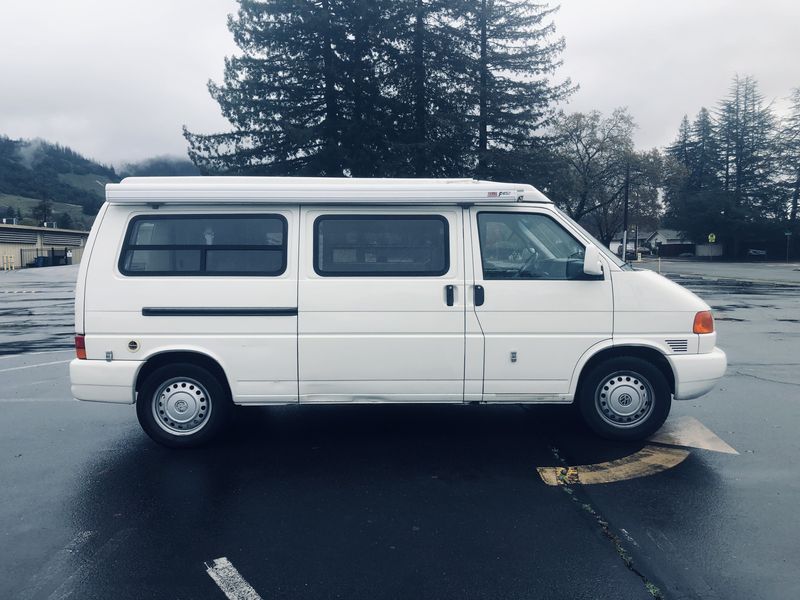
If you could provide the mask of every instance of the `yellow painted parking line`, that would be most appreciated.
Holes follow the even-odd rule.
[[[682,416],[667,420],[659,431],[649,438],[650,441],[662,444],[703,449],[718,452],[732,454],[739,454],[736,450],[720,438],[712,431],[695,418],[690,416]]]
[[[689,451],[680,449],[648,445],[639,451],[623,458],[595,464],[575,466],[538,467],[537,470],[543,482],[552,486],[575,484],[587,485],[617,482],[655,474],[672,468],[684,461],[689,456]]]
[[[688,457],[689,450],[667,446],[680,446],[738,455],[739,453],[694,417],[683,416],[670,419],[648,440],[660,445],[648,445],[639,451],[623,458],[594,464],[573,466],[538,467],[537,470],[543,482],[550,486],[579,484],[585,485],[617,482],[652,475],[665,471],[678,465]]]

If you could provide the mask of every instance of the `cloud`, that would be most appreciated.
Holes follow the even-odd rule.
[[[237,7],[235,0],[70,0],[1,0],[0,5],[0,70],[3,74],[3,92],[0,96],[0,132],[12,137],[41,138],[65,144],[100,161],[118,164],[163,154],[186,155],[180,127],[185,123],[194,131],[219,132],[228,126],[205,88],[209,79],[221,81],[225,57],[236,50],[225,20]],[[611,109],[627,105],[638,122],[637,143],[647,147],[670,142],[684,113],[694,114],[702,106],[712,106],[725,94],[734,73],[755,75],[767,99],[787,97],[791,88],[800,85],[800,37],[794,33],[800,18],[800,3],[789,0],[762,0],[757,4],[728,0],[562,0],[562,10],[555,16],[558,32],[566,37],[565,66],[559,71],[582,86],[565,110]]]
[[[29,170],[33,168],[40,157],[44,141],[38,138],[26,142],[17,146],[16,151],[20,163]]]
[[[650,0],[564,0],[555,21],[560,34],[566,36],[565,64],[561,71],[579,83],[581,87],[565,110],[589,110],[595,107],[609,113],[615,106],[628,106],[639,125],[636,135],[637,143],[644,146],[659,146],[672,142],[683,114],[694,115],[703,105],[712,109],[726,93],[735,73],[755,75],[767,100],[775,99],[777,108],[785,106],[781,99],[800,84],[800,64],[794,60],[800,53],[800,36],[796,36],[796,25],[800,20],[800,4],[791,0],[762,0],[757,4],[726,0],[672,0],[665,2]]]

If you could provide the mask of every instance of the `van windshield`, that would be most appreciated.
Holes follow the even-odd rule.
[[[565,212],[559,208],[555,207],[559,214],[561,215],[577,228],[588,238],[592,241],[597,248],[617,266],[625,270],[634,270],[632,266],[622,260],[605,245],[573,219]]]

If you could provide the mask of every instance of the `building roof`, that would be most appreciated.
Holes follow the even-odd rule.
[[[329,204],[379,203],[390,204],[458,204],[524,202],[552,203],[549,199],[531,185],[495,182],[467,179],[389,179],[267,177],[129,177],[116,184],[106,184],[106,199],[111,204],[204,204],[208,203],[255,204],[298,203]]]
[[[85,236],[89,236],[89,231],[69,229],[36,226],[18,225],[6,224],[0,223],[0,229],[7,229],[15,231],[34,231],[48,233],[64,233],[77,234]]]
[[[668,240],[674,240],[680,242],[690,242],[686,238],[680,231],[672,229],[667,229],[663,228],[657,230],[653,232],[652,236],[659,234]]]
[[[653,232],[648,232],[640,231],[638,235],[638,239],[640,242],[644,242],[648,240],[653,234]],[[622,242],[622,235],[621,233],[614,236],[611,242]],[[629,234],[628,239],[629,244],[634,240],[635,236],[635,232],[633,235]]]

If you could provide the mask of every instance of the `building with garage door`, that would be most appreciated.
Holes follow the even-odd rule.
[[[14,269],[44,266],[52,266],[79,263],[88,237],[89,232],[85,231],[5,224],[0,224],[0,270]]]

